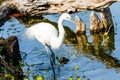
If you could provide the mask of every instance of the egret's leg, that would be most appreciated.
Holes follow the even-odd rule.
[[[52,59],[54,66],[55,64],[55,55],[51,48],[49,46],[49,48],[51,52],[51,56],[50,56]]]
[[[50,57],[50,61],[53,72],[54,80],[56,79],[56,76],[54,66],[52,59],[52,57]]]
[[[51,53],[51,55],[49,55],[48,49],[47,52],[50,59],[50,63],[53,71],[54,79],[55,80],[56,80],[56,76],[54,67],[55,61],[55,56],[51,48],[49,47],[51,46],[47,46],[46,47],[47,50],[47,47],[50,49]]]

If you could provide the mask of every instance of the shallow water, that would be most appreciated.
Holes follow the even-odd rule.
[[[110,6],[114,22],[115,26],[114,27],[114,32],[110,32],[113,34],[110,36],[108,41],[102,38],[101,35],[102,34],[95,35],[91,35],[89,31],[89,16],[90,12],[81,12],[70,15],[74,18],[76,14],[77,15],[85,22],[87,26],[86,35],[78,37],[78,41],[83,40],[83,41],[76,45],[68,44],[63,44],[60,48],[60,49],[54,51],[56,56],[61,57],[66,57],[70,60],[67,64],[61,65],[56,61],[56,66],[55,68],[57,76],[57,80],[67,80],[71,77],[75,80],[76,80],[76,77],[80,76],[82,80],[120,80],[120,66],[119,62],[120,58],[119,54],[120,50],[120,25],[120,11],[119,6],[120,8],[120,2],[118,3],[116,3],[111,6]],[[22,58],[22,62],[24,63],[23,71],[27,78],[28,76],[30,80],[33,80],[33,77],[41,75],[44,76],[45,80],[52,80],[52,72],[48,56],[47,55],[44,47],[36,40],[30,40],[26,38],[23,34],[25,29],[26,29],[24,25],[20,24],[20,23],[17,19],[13,18],[12,18],[4,24],[1,28],[2,31],[1,32],[0,36],[6,38],[13,35],[18,37],[19,41],[21,54]],[[47,18],[52,21],[57,22],[58,19],[60,15],[56,14],[57,15],[44,15],[45,18]],[[75,33],[75,25],[72,23],[66,21],[64,24],[64,25],[69,26]],[[75,67],[78,67],[78,69],[75,69]]]

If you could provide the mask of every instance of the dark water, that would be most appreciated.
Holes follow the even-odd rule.
[[[71,44],[63,44],[60,48],[60,49],[54,51],[56,56],[61,57],[67,57],[70,61],[66,64],[62,65],[57,62],[56,64],[56,68],[57,80],[67,80],[71,77],[74,79],[72,80],[76,80],[76,77],[80,77],[83,80],[120,80],[120,64],[119,62],[120,58],[119,54],[120,50],[120,11],[119,6],[120,8],[120,2],[116,3],[111,6],[110,7],[112,13],[114,24],[114,31],[111,31],[108,37],[107,38],[103,38],[104,33],[102,33],[95,35],[91,35],[89,31],[89,24],[90,26],[89,20],[89,16],[90,12],[81,12],[70,15],[74,18],[76,14],[77,15],[85,22],[87,26],[86,35],[81,36],[77,37],[78,41],[78,44],[75,45]],[[33,77],[36,76],[40,76],[40,75],[44,76],[45,80],[52,80],[52,72],[50,64],[49,59],[43,46],[36,40],[30,40],[25,37],[24,37],[23,33],[25,29],[26,29],[24,25],[20,24],[20,23],[17,19],[13,18],[11,20],[7,21],[3,27],[1,29],[3,30],[0,35],[6,38],[9,36],[14,35],[18,37],[20,46],[21,56],[22,56],[24,65],[23,70],[27,78],[28,76],[30,80],[33,80]],[[57,22],[58,19],[60,15],[56,14],[57,15],[44,15],[45,18],[47,18],[52,21]],[[64,25],[69,26],[75,33],[75,26],[74,24],[69,22],[65,22]]]

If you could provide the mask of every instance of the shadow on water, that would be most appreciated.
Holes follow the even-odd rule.
[[[104,32],[103,32],[96,34],[91,34],[92,40],[91,44],[89,41],[88,43],[88,39],[86,35],[83,35],[77,36],[77,39],[78,43],[76,47],[78,50],[82,50],[81,54],[82,53],[83,54],[87,54],[92,53],[92,56],[93,54],[96,58],[98,60],[107,65],[105,66],[108,68],[116,68],[119,72],[120,70],[120,65],[119,60],[112,56],[111,55],[115,49],[115,39],[114,34],[115,36],[114,30],[109,30],[111,31],[107,34]]]

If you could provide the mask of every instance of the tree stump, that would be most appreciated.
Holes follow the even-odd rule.
[[[90,15],[90,29],[91,33],[95,33],[99,32],[102,28],[101,22],[97,15],[96,16],[95,12],[92,12]]]
[[[79,35],[87,33],[86,32],[86,24],[81,20],[83,19],[80,19],[76,14],[75,18],[76,22],[76,34]]]
[[[109,7],[105,8],[104,7],[103,11],[100,12],[100,15],[102,19],[102,22],[104,29],[108,29],[109,27],[113,27],[114,26],[112,18],[112,15]]]
[[[12,80],[12,78],[16,80],[23,80],[23,73],[19,63],[21,61],[21,57],[20,54],[18,41],[17,37],[13,36],[9,37],[7,39],[1,38],[0,39],[0,78],[7,80]]]

